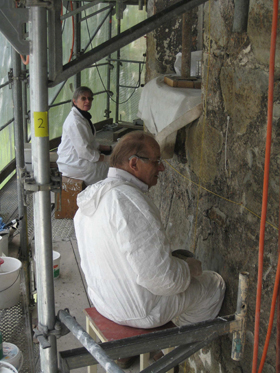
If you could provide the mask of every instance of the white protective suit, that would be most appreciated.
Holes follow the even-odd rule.
[[[109,166],[107,162],[98,162],[100,155],[100,151],[98,151],[99,144],[96,140],[96,132],[93,134],[88,120],[78,111],[76,107],[72,107],[71,111],[67,117],[63,125],[62,139],[57,151],[58,157],[57,163],[59,170],[63,176],[84,180],[87,186],[105,178],[106,178]]]
[[[81,260],[81,265],[87,282],[89,295],[96,309],[107,318],[119,324],[142,328],[151,328],[163,325],[171,320],[177,325],[188,324],[214,318],[218,314],[223,300],[225,288],[224,281],[216,272],[206,271],[199,277],[191,278],[188,264],[184,260],[171,256],[171,248],[161,221],[159,211],[149,197],[142,192],[148,191],[148,186],[126,171],[114,168],[109,168],[108,178],[88,187],[78,195],[77,202],[79,208],[74,218],[75,229]]]

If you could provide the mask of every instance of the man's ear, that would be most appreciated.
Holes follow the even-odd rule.
[[[138,161],[137,163],[138,159],[136,157],[132,157],[134,158],[130,159],[128,165],[130,170],[134,172],[136,171],[137,173],[138,169],[138,163],[137,165]]]

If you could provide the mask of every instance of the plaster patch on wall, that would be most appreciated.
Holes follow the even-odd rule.
[[[222,134],[214,128],[208,125],[205,125],[204,130],[202,120],[196,125],[190,126],[186,131],[186,151],[188,160],[191,168],[195,173],[196,175],[200,175],[202,182],[212,182],[217,174],[217,168],[216,157],[219,152],[221,152],[223,141]],[[202,141],[203,143],[203,147],[202,162],[201,159],[201,151]]]

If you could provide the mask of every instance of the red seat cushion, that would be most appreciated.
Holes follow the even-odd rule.
[[[87,317],[100,333],[106,341],[112,341],[125,338],[132,337],[153,332],[170,328],[175,327],[175,326],[171,321],[164,325],[160,327],[149,329],[143,329],[126,326],[120,325],[108,319],[103,316],[93,307],[92,308],[88,308],[83,311]]]

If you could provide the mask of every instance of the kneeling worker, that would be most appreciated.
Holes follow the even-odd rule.
[[[77,201],[79,208],[74,219],[75,228],[82,267],[87,283],[89,296],[99,313],[116,323],[138,328],[153,328],[163,325],[171,320],[178,326],[190,324],[215,318],[219,311],[224,297],[225,283],[220,275],[212,271],[201,271],[201,262],[193,258],[188,258],[187,262],[173,256],[170,245],[157,208],[145,192],[157,183],[159,173],[165,171],[160,156],[160,147],[153,137],[143,132],[133,131],[122,138],[115,147],[110,159],[110,166],[107,178],[89,187],[78,195]]]

